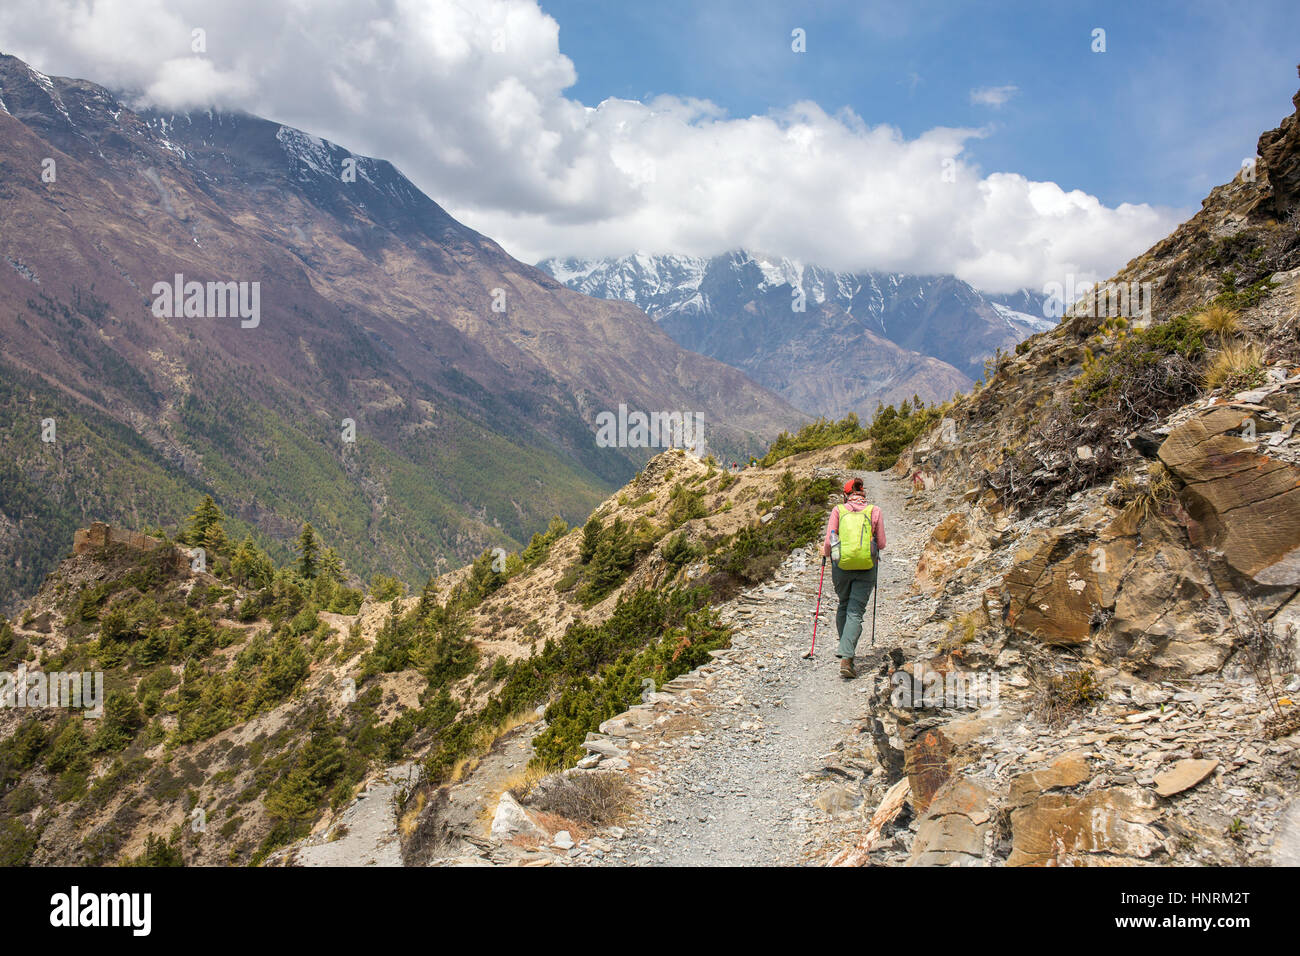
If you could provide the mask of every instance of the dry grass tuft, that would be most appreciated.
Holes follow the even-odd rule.
[[[550,777],[532,788],[529,798],[529,806],[544,812],[554,814],[584,825],[599,827],[615,824],[626,816],[634,788],[626,774],[618,771],[601,771],[571,772]]]
[[[426,793],[421,789],[408,804],[401,815],[398,825],[399,833],[404,840],[409,840],[416,830],[421,814],[426,806]]]
[[[1150,463],[1147,469],[1147,480],[1144,485],[1130,478],[1135,490],[1128,507],[1140,523],[1153,514],[1158,514],[1175,495],[1177,488],[1173,474],[1159,461]]]
[[[1066,723],[1071,715],[1089,708],[1102,701],[1105,696],[1098,684],[1092,668],[1084,667],[1058,674],[1042,675],[1034,672],[1029,675],[1034,689],[1033,712],[1044,722],[1055,726]]]
[[[1205,371],[1204,378],[1205,385],[1212,389],[1222,388],[1227,391],[1238,391],[1251,388],[1261,383],[1264,379],[1263,366],[1263,348],[1254,342],[1250,343],[1225,345],[1214,357]]]
[[[1235,310],[1220,304],[1210,306],[1195,316],[1195,321],[1204,331],[1217,337],[1218,341],[1223,342],[1233,337],[1240,332],[1241,326],[1238,314]]]
[[[947,634],[939,646],[939,652],[946,654],[950,654],[961,647],[974,642],[977,636],[980,624],[980,613],[976,611],[967,611],[948,621]]]

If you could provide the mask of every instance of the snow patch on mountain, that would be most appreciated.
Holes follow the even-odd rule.
[[[1030,330],[1029,335],[1049,330],[1054,327],[1056,323],[1041,316],[1036,316],[1015,310],[996,302],[990,302],[991,307],[1004,319],[1010,329],[1021,331],[1025,326]]]
[[[335,175],[331,145],[319,138],[288,126],[281,126],[277,132],[276,137],[290,158],[306,169],[300,172],[300,176],[308,170],[322,176],[331,176]]]

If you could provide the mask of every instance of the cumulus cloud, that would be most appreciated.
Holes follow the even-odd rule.
[[[988,106],[996,109],[1006,104],[1018,91],[1018,87],[1014,85],[1005,85],[1003,86],[975,88],[970,91],[970,102],[974,105]]]
[[[872,126],[850,110],[830,112],[810,101],[762,116],[732,117],[708,101],[666,96],[643,102],[612,98],[592,107],[564,95],[577,79],[575,65],[560,52],[560,26],[532,0],[339,0],[309,4],[293,0],[7,0],[0,10],[0,46],[49,73],[86,77],[169,109],[218,105],[249,110],[336,141],[350,150],[390,159],[447,210],[528,261],[548,255],[614,255],[636,250],[707,255],[744,245],[836,268],[952,273],[992,292],[1105,276],[1173,228],[1175,214],[1145,205],[1106,206],[1092,196],[1010,173],[983,174],[963,153],[979,129],[936,128],[909,139],[890,126]],[[978,91],[991,106],[1014,94],[1014,86]],[[203,29],[205,52],[193,52],[195,30]]]

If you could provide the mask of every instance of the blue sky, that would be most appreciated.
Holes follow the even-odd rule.
[[[910,138],[936,126],[976,126],[989,134],[966,147],[985,173],[1005,170],[1091,192],[1105,203],[1144,202],[1194,211],[1209,188],[1233,176],[1259,136],[1289,112],[1300,60],[1300,3],[1271,0],[1246,4],[1179,2],[1068,3],[904,3],[822,2],[810,5],[754,0],[662,0],[653,4],[616,4],[591,0],[543,0],[542,8],[560,23],[559,49],[574,61],[579,81],[567,94],[591,105],[611,96],[642,100],[663,93],[711,99],[734,116],[760,114],[808,98],[829,111],[848,106],[870,125],[890,123]],[[997,109],[970,103],[972,88],[1017,86],[1008,103]],[[799,26],[807,32],[807,53],[790,52],[790,31]],[[1091,52],[1092,29],[1106,30],[1106,53]]]

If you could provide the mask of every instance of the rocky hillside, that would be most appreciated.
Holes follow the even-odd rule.
[[[1294,810],[1300,713],[1295,706],[1300,571],[1300,231],[1296,214],[1297,115],[1262,137],[1255,172],[1214,190],[1194,217],[1113,279],[1152,283],[1153,314],[1119,320],[1080,304],[1058,329],[1030,340],[1003,364],[986,388],[959,403],[902,457],[896,473],[924,481],[938,521],[915,570],[914,588],[933,608],[913,618],[905,668],[996,673],[1002,688],[1001,709],[959,715],[902,709],[878,699],[877,718],[894,727],[910,782],[914,840],[888,841],[877,825],[841,861],[893,860],[908,845],[912,863],[1219,863],[1268,860],[1283,841],[1292,853],[1300,834]]]
[[[635,302],[681,345],[733,365],[809,413],[838,418],[850,412],[869,417],[878,403],[895,404],[919,394],[924,401],[945,401],[984,375],[984,360],[1055,324],[1044,317],[1044,297],[1024,290],[1008,297],[981,293],[955,277],[840,272],[742,250],[711,258],[637,255],[608,259],[547,259],[538,266],[572,288],[602,298]],[[803,309],[795,309],[795,294],[803,293]]]
[[[236,547],[225,535],[221,513],[206,501],[170,539],[96,526],[78,534],[75,548],[13,621],[0,625],[0,671],[103,674],[102,716],[87,718],[77,709],[29,706],[0,708],[0,814],[5,820],[0,856],[6,863],[108,863],[130,859],[243,864],[284,859],[277,849],[311,834],[332,833],[357,794],[403,797],[410,820],[399,842],[406,860],[430,859],[444,841],[440,793],[526,730],[531,763],[540,772],[572,765],[588,732],[638,698],[644,681],[664,683],[703,662],[729,639],[712,606],[769,575],[789,550],[818,534],[830,484],[777,469],[730,474],[679,450],[662,453],[580,527],[569,530],[559,518],[515,554],[486,552],[472,565],[430,581],[418,596],[404,597],[399,582],[381,579],[368,596],[345,586],[348,574],[325,539],[279,568],[249,540]],[[196,570],[188,549],[205,541],[207,565]]]
[[[46,76],[14,57],[0,56],[0,351],[0,445],[0,548],[23,558],[0,569],[0,607],[32,594],[78,526],[99,518],[137,527],[179,521],[189,501],[210,491],[232,517],[232,529],[252,532],[282,560],[304,520],[324,531],[359,574],[391,573],[418,585],[441,558],[459,565],[489,545],[516,549],[556,513],[577,521],[658,449],[596,446],[595,417],[618,409],[701,413],[709,443],[732,456],[751,452],[802,415],[731,368],[682,349],[633,305],[586,298],[505,254],[495,243],[451,218],[391,165],[255,116],[214,112],[173,115],[139,112],[95,83]]]

